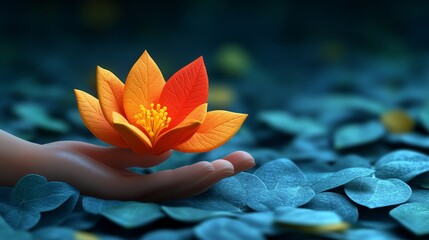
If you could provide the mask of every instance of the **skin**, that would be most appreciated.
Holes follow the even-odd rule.
[[[242,171],[252,168],[255,164],[253,157],[246,152],[240,151],[234,152],[222,158],[210,162],[204,160],[191,165],[171,170],[167,170],[145,175],[134,174],[127,170],[128,167],[149,167],[157,165],[168,159],[173,151],[169,151],[157,156],[150,155],[144,156],[138,155],[131,150],[112,147],[104,147],[77,141],[62,141],[41,145],[26,141],[1,130],[0,131],[0,185],[14,186],[21,177],[31,173],[43,175],[50,181],[61,181],[66,182],[78,189],[84,194],[106,199],[153,201],[161,201],[194,196],[206,190],[224,178],[232,176]]]

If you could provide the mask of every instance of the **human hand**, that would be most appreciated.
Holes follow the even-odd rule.
[[[18,158],[1,162],[0,169],[6,170],[5,177],[0,183],[12,185],[25,174],[34,173],[42,175],[51,181],[61,181],[66,182],[79,189],[82,193],[93,196],[108,199],[154,201],[160,201],[178,198],[189,197],[203,192],[222,179],[253,167],[255,163],[251,155],[242,151],[234,152],[223,158],[211,162],[203,161],[190,165],[171,170],[167,170],[145,175],[135,174],[126,169],[131,166],[144,167],[154,166],[166,160],[171,154],[171,150],[158,156],[140,156],[128,149],[123,149],[112,147],[104,147],[77,141],[63,141],[40,145],[26,142],[11,135],[6,135],[15,140],[12,147],[5,146],[0,149],[2,152],[19,149],[20,153]]]

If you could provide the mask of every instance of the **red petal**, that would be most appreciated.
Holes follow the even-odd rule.
[[[187,115],[191,113],[194,109],[202,104],[207,102],[208,96],[208,78],[205,66],[202,57],[200,57],[177,72],[168,80],[161,93],[160,100],[161,106],[167,106],[169,115],[172,119],[170,124],[170,128],[173,128],[185,119]]]

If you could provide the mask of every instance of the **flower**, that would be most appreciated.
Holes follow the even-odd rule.
[[[98,99],[85,92],[75,89],[79,112],[87,128],[97,137],[101,140],[112,145],[123,148],[132,148],[135,152],[143,155],[148,154],[160,154],[170,149],[185,152],[203,152],[208,151],[225,144],[239,129],[248,115],[221,110],[207,111],[208,87],[208,78],[202,56],[176,72],[166,83],[160,70],[146,50],[133,66],[127,76],[125,84],[111,72],[97,66],[97,89]]]

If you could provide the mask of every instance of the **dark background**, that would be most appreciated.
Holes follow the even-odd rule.
[[[144,50],[148,50],[163,72],[166,79],[179,69],[202,54],[208,69],[211,91],[211,106],[252,113],[267,109],[282,109],[299,112],[301,105],[290,104],[298,99],[337,93],[350,93],[385,101],[394,106],[403,104],[394,100],[397,92],[382,95],[382,89],[401,91],[405,86],[417,89],[414,95],[424,97],[426,93],[421,91],[426,86],[429,73],[427,51],[429,16],[426,11],[429,4],[423,1],[406,2],[402,1],[181,1],[100,1],[93,0],[70,3],[55,1],[9,1],[0,5],[0,55],[1,109],[13,119],[3,118],[1,128],[8,128],[16,115],[16,105],[22,103],[36,103],[52,114],[64,119],[62,112],[75,108],[73,89],[77,88],[93,93],[95,88],[95,67],[99,65],[110,70],[124,81],[131,66]]]

